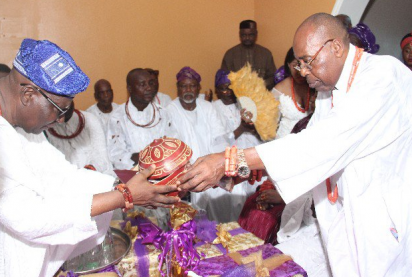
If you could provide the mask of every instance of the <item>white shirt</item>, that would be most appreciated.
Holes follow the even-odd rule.
[[[104,134],[108,133],[107,132],[107,126],[111,115],[114,111],[119,105],[115,103],[112,103],[112,111],[109,113],[104,113],[98,108],[97,103],[87,109],[86,111],[91,113],[95,115],[100,121],[103,127]]]
[[[166,108],[172,101],[171,97],[168,95],[164,93],[160,92],[158,92],[153,100],[154,103],[156,103],[164,108]]]
[[[196,108],[192,111],[185,110],[180,103],[179,97],[177,98],[166,108],[178,133],[177,138],[184,142],[192,148],[193,154],[191,160],[192,165],[198,158],[211,153],[221,152],[228,146],[231,139],[227,136],[226,131],[216,111],[210,102],[200,99],[196,99]],[[230,216],[230,211],[223,212],[218,203],[213,196],[215,190],[223,190],[219,188],[218,188],[199,193],[191,193],[191,200],[195,207],[207,210],[210,219],[221,221],[225,220],[224,212]]]
[[[25,276],[53,276],[65,260],[88,250],[92,248],[102,240],[110,222],[111,212],[94,218],[90,216],[93,195],[110,190],[113,184],[114,178],[100,173],[78,168],[66,161],[63,154],[50,145],[43,134],[39,135],[26,134],[20,129],[16,131],[4,118],[0,117],[0,243],[0,276],[4,277]]]
[[[133,124],[128,118],[125,111],[125,104],[120,105],[113,113],[108,125],[107,140],[109,158],[111,161],[115,169],[128,169],[132,168],[134,163],[131,159],[132,153],[138,153],[148,145],[155,139],[165,136],[172,137],[176,137],[176,132],[172,126],[168,115],[164,109],[155,103],[154,102],[154,107],[150,104],[142,111],[138,111],[129,98],[129,103],[128,105],[129,113],[133,121],[141,125],[149,123],[153,117],[153,109],[155,109],[155,119],[150,128],[139,127]]]
[[[114,176],[113,167],[108,157],[106,143],[106,138],[99,120],[91,113],[80,111],[84,116],[85,124],[84,128],[79,135],[71,139],[63,139],[56,137],[47,130],[48,139],[53,146],[63,153],[69,162],[76,165],[81,168],[87,165],[93,165],[97,171]],[[60,135],[69,136],[75,133],[79,125],[79,117],[75,111],[69,121],[61,124],[57,124],[52,128]]]
[[[191,147],[193,151],[193,155],[191,159],[192,164],[198,158],[208,154],[224,151],[230,140],[226,133],[226,131],[216,111],[210,102],[200,99],[196,99],[196,108],[192,111],[185,110],[180,103],[179,98],[176,98],[167,108],[168,113],[177,132],[177,138],[181,140]],[[233,139],[233,134],[231,136]]]
[[[412,269],[412,247],[411,243],[412,225],[411,213],[412,153],[412,72],[397,60],[389,56],[378,56],[364,53],[350,91],[345,93],[356,49],[351,45],[347,59],[333,95],[333,108],[331,108],[331,92],[319,92],[316,102],[316,109],[308,128],[297,134],[292,134],[284,138],[261,145],[256,148],[270,175],[276,182],[277,188],[287,204],[302,194],[312,189],[323,240],[334,276],[408,276]],[[333,205],[328,201],[324,179],[332,176],[332,184],[338,184],[339,196],[337,203]],[[398,235],[397,240],[391,232],[391,228],[396,228]]]

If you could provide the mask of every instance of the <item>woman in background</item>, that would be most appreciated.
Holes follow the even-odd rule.
[[[401,43],[402,55],[404,63],[411,71],[412,69],[412,32],[410,33],[409,33],[402,38]]]
[[[362,23],[358,23],[356,26],[348,30],[350,40],[351,44],[352,44],[360,48],[363,48],[365,52],[367,52],[371,54],[374,54],[378,52],[380,47],[377,43],[376,45],[376,39],[374,35],[370,29],[366,24]]]
[[[289,134],[297,122],[308,115],[310,111],[309,108],[310,97],[313,93],[306,81],[294,67],[298,65],[298,61],[295,59],[292,48],[290,48],[286,56],[284,64],[285,75],[290,77],[287,77],[276,85],[272,91],[276,99],[280,100],[280,113],[281,113],[278,131],[277,130],[276,139],[281,138]]]

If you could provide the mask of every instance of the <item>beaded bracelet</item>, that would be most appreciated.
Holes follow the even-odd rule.
[[[117,190],[122,193],[123,196],[125,201],[125,207],[123,208],[122,209],[123,212],[127,212],[129,210],[133,208],[133,198],[130,190],[125,184],[121,183],[115,187],[115,190]]]
[[[235,146],[231,146],[233,147],[226,147],[225,152],[225,175],[229,177],[233,177],[237,175],[237,147]]]

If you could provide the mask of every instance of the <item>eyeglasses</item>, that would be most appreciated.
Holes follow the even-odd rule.
[[[59,112],[58,118],[60,118],[62,117],[69,111],[70,107],[64,108],[63,109],[60,107],[50,98],[40,89],[30,84],[21,83],[20,86],[24,87],[28,86],[34,89],[39,92],[42,96],[46,98],[46,100],[52,104]]]
[[[302,64],[299,60],[297,66],[294,66],[294,70],[295,69],[300,72],[303,68],[307,68],[307,70],[311,71],[312,69],[311,63],[313,62],[321,51],[326,45],[329,42],[333,41],[335,39],[330,39],[326,41],[315,54],[308,62],[304,62],[303,60]]]

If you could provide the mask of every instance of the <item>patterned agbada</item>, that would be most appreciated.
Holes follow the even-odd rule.
[[[221,69],[235,72],[239,70],[247,63],[251,64],[253,70],[257,72],[261,78],[265,79],[266,86],[268,90],[272,89],[274,85],[274,81],[273,79],[276,68],[273,58],[272,53],[266,48],[256,44],[252,48],[248,48],[240,44],[226,51],[222,61]]]
[[[332,271],[334,276],[408,276],[411,271],[412,242],[410,238],[412,227],[410,216],[412,209],[411,195],[412,168],[412,129],[411,125],[412,111],[412,72],[396,59],[389,56],[380,56],[363,53],[358,70],[350,90],[346,93],[347,85],[356,51],[354,46],[350,46],[347,58],[333,94],[333,109],[331,91],[318,92],[315,112],[306,130],[256,147],[258,153],[271,177],[275,180],[277,188],[285,202],[289,203],[302,194],[312,189],[318,221]],[[329,202],[324,180],[331,176],[331,184],[338,184],[339,196],[335,205]]]

